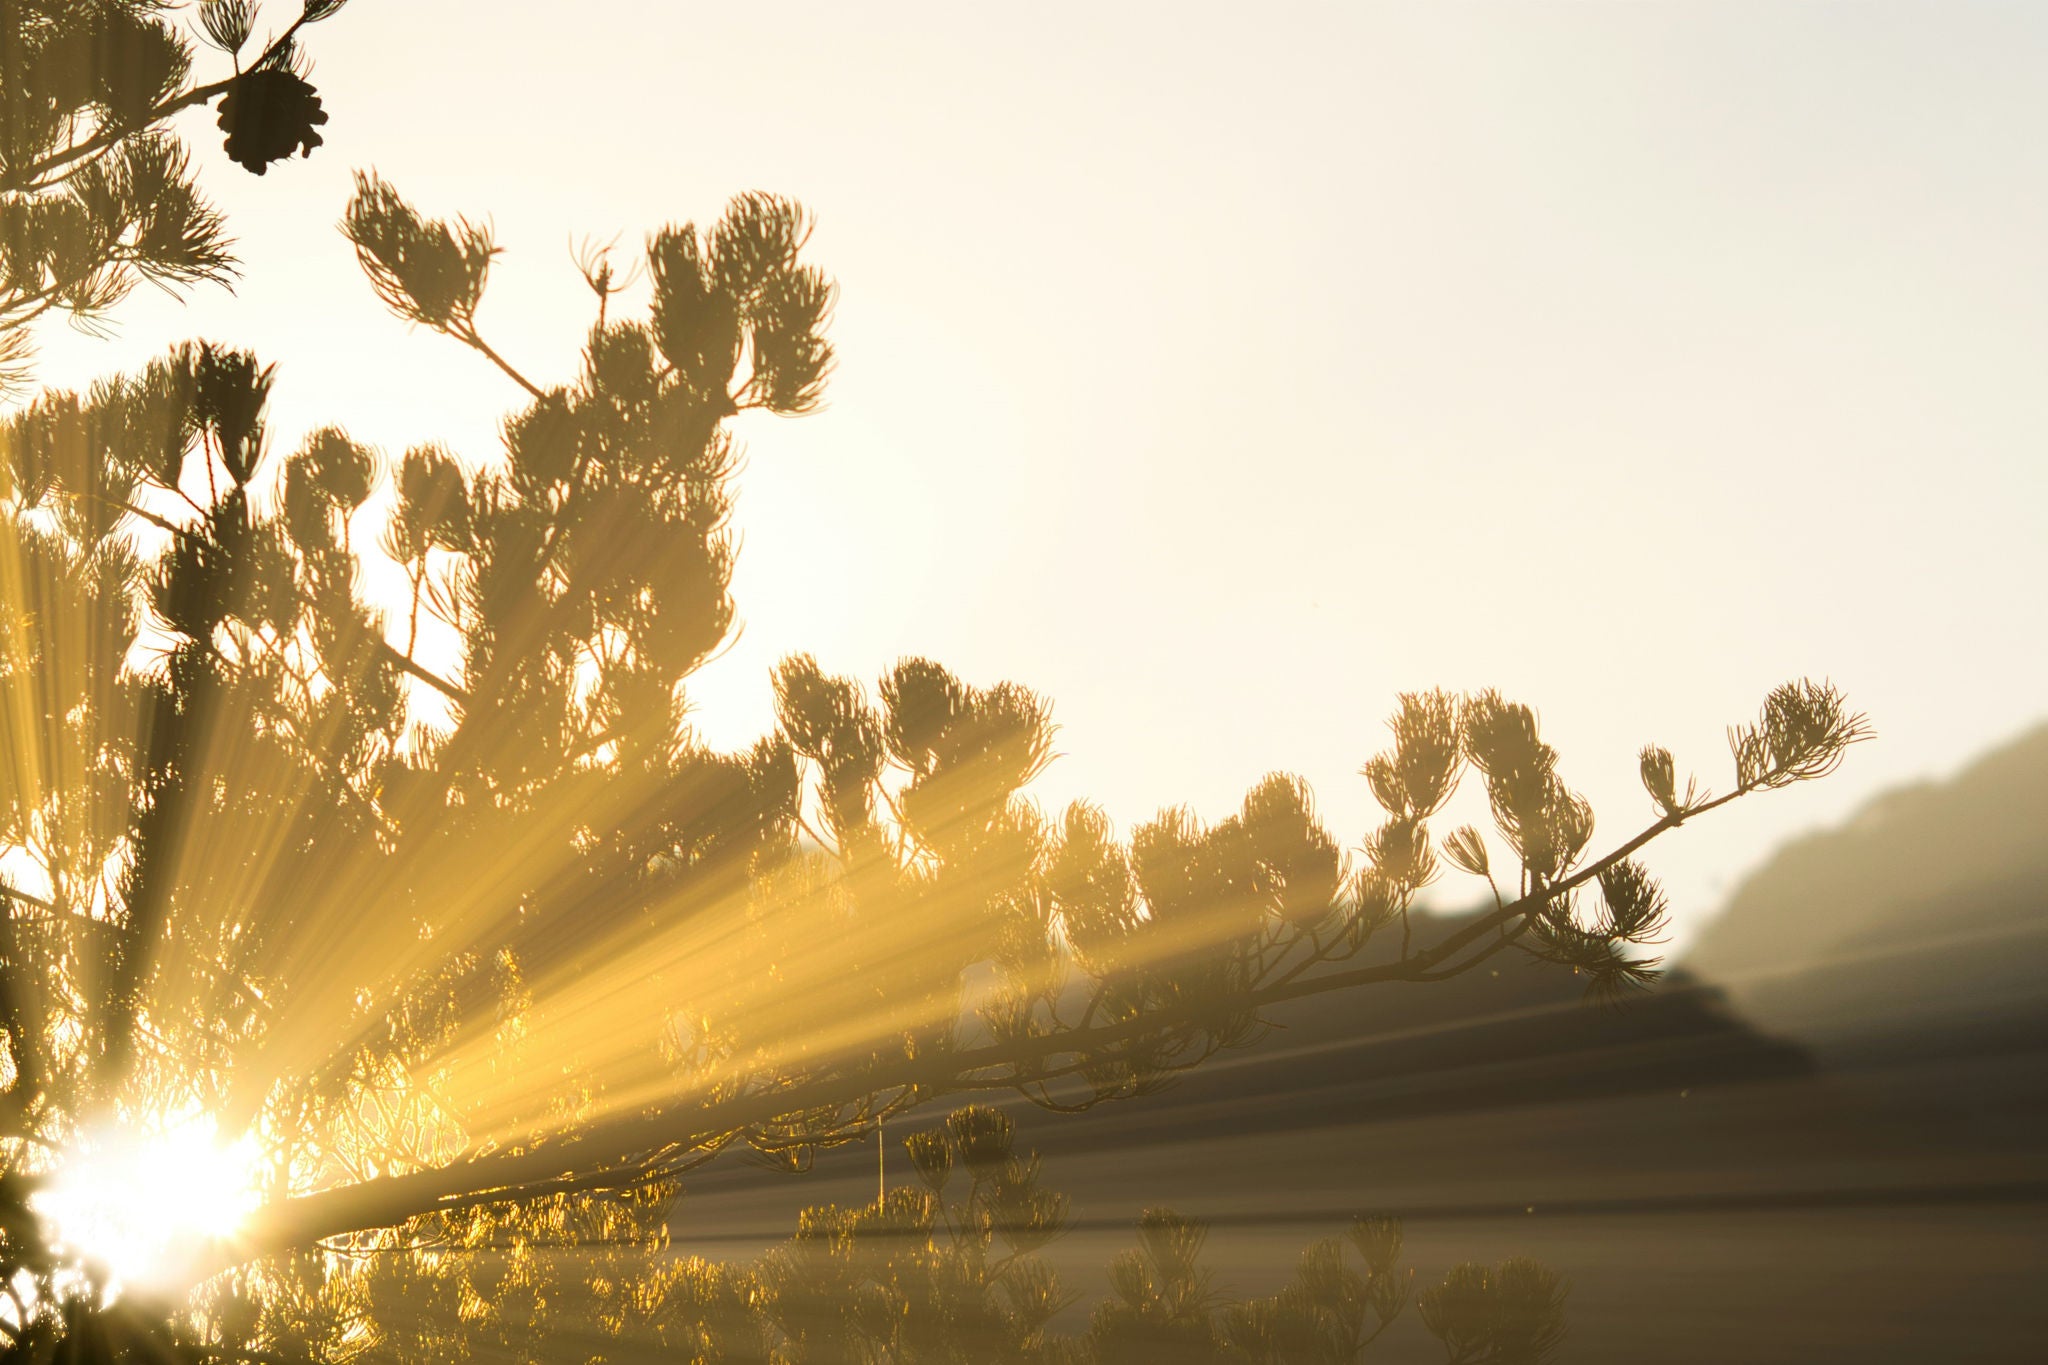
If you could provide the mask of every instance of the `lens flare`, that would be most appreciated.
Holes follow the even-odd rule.
[[[255,1184],[256,1156],[248,1142],[221,1144],[212,1119],[202,1116],[151,1131],[111,1126],[88,1133],[31,1203],[53,1250],[61,1257],[75,1259],[106,1278],[108,1289],[175,1290],[203,1276],[207,1250],[234,1235],[260,1203]]]

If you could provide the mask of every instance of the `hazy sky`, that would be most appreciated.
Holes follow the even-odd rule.
[[[901,653],[930,654],[978,683],[1013,677],[1054,697],[1064,755],[1038,789],[1049,806],[1089,795],[1128,827],[1172,801],[1218,818],[1268,769],[1307,774],[1340,837],[1354,845],[1376,815],[1356,766],[1379,747],[1398,690],[1494,685],[1539,707],[1568,779],[1594,798],[1604,847],[1650,814],[1633,771],[1643,741],[1664,741],[1711,786],[1729,779],[1724,731],[1786,677],[1829,675],[1872,715],[1881,736],[1831,781],[1738,805],[1656,846],[1683,926],[1782,840],[1903,779],[1942,773],[2048,713],[2048,381],[2048,7],[2025,4],[1569,4],[1435,5],[478,3],[360,0],[313,34],[328,145],[257,180],[227,162],[207,121],[189,126],[246,265],[237,295],[132,299],[112,343],[46,332],[43,379],[77,383],[195,333],[251,346],[278,362],[278,437],[337,419],[392,452],[432,439],[484,460],[518,391],[470,352],[381,311],[336,229],[353,169],[374,165],[429,214],[490,216],[504,248],[481,317],[488,338],[544,383],[567,375],[592,312],[568,243],[715,217],[729,194],[754,187],[797,196],[818,216],[811,256],[839,279],[838,368],[823,415],[742,423],[740,641],[695,687],[707,736],[737,743],[771,725],[767,669],[793,649],[870,680]]]

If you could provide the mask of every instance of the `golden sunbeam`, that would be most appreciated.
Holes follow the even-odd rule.
[[[513,404],[495,450],[372,449],[336,426],[272,443],[273,366],[237,347],[191,342],[81,393],[47,393],[0,417],[0,1359],[15,1361],[367,1362],[608,1357],[603,1343],[637,1333],[678,1361],[1056,1362],[1353,1360],[1409,1305],[1458,1360],[1547,1361],[1562,1338],[1562,1279],[1533,1261],[1469,1264],[1413,1296],[1397,1218],[1361,1215],[1305,1255],[1294,1287],[1218,1316],[1199,1263],[1204,1223],[1148,1211],[1097,1336],[1196,1332],[1211,1355],[1072,1353],[1047,1334],[1072,1299],[1038,1251],[1068,1226],[1068,1208],[1006,1110],[1068,1114],[1147,1096],[1265,1035],[1280,1009],[1338,993],[1439,982],[1521,956],[1609,1001],[1653,981],[1669,906],[1639,852],[1729,803],[1829,774],[1870,729],[1830,682],[1791,681],[1729,733],[1733,772],[1710,793],[1654,745],[1633,757],[1648,812],[1607,846],[1529,707],[1489,690],[1399,695],[1387,749],[1358,770],[1378,823],[1346,836],[1328,828],[1305,779],[1273,772],[1221,813],[1174,806],[1123,831],[1086,801],[1047,811],[1032,794],[1055,756],[1052,702],[1014,681],[971,680],[920,656],[860,680],[794,653],[762,680],[775,719],[752,746],[720,752],[692,724],[691,686],[735,639],[741,415],[805,416],[824,402],[836,286],[810,258],[812,219],[788,198],[740,193],[713,222],[659,226],[632,268],[591,247],[578,257],[591,318],[565,378],[540,373],[480,319],[500,250],[487,219],[431,219],[373,170],[358,173],[340,226],[378,301],[503,382]],[[0,330],[54,307],[92,314],[138,279],[190,284],[230,265],[168,121],[203,105],[250,171],[314,150],[326,118],[301,41],[344,0],[306,0],[283,33],[257,46],[252,4],[0,7],[7,80],[26,51],[75,76],[118,53],[121,68],[0,105],[32,126],[0,147]],[[793,1240],[744,1270],[669,1254],[675,1202],[715,1157],[807,1172],[834,1149],[874,1142],[872,1201],[811,1209]],[[1425,915],[1424,892],[1455,871],[1478,909],[1460,919]],[[213,85],[194,85],[187,19],[229,67]],[[890,1135],[943,1105],[903,1140],[915,1184],[889,1184]],[[1459,789],[1488,826],[1447,829]]]

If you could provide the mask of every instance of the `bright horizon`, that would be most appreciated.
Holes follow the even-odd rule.
[[[737,491],[739,643],[692,684],[707,740],[737,746],[772,726],[768,668],[794,650],[870,683],[899,654],[928,654],[977,684],[1010,677],[1053,698],[1063,756],[1032,790],[1048,808],[1095,799],[1125,831],[1171,802],[1218,819],[1270,768],[1307,776],[1339,841],[1354,847],[1378,817],[1356,766],[1381,748],[1398,691],[1495,687],[1540,709],[1566,779],[1594,800],[1600,850],[1648,819],[1634,754],[1656,740],[1716,790],[1728,785],[1724,732],[1788,677],[1830,676],[1878,728],[1835,778],[1738,804],[1652,849],[1684,938],[1778,845],[1901,782],[1944,775],[2047,715],[2048,644],[2012,622],[2048,579],[2048,409],[2038,377],[2048,348],[2048,172],[2028,144],[2048,113],[2037,74],[2048,17],[2016,7],[1715,5],[1296,9],[1251,24],[1225,9],[1039,7],[1028,17],[898,7],[898,22],[811,5],[729,16],[651,5],[588,5],[574,28],[545,24],[558,8],[507,4],[480,30],[453,4],[354,5],[316,33],[327,145],[256,180],[226,162],[213,136],[191,141],[245,265],[237,296],[132,297],[110,342],[43,327],[42,385],[80,385],[194,335],[246,345],[277,365],[275,443],[336,420],[389,455],[434,440],[480,462],[520,394],[468,351],[384,314],[335,228],[355,169],[375,166],[426,214],[492,218],[504,255],[479,318],[487,338],[544,383],[566,375],[592,314],[567,243],[619,234],[622,264],[662,222],[715,219],[730,194],[755,187],[799,198],[819,220],[808,255],[839,281],[838,366],[821,416],[738,423],[749,457]],[[563,72],[603,72],[590,96],[563,87]],[[1540,601],[1526,595],[1533,561],[1554,578]]]

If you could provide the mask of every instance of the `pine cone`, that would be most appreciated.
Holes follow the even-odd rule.
[[[225,148],[230,158],[254,174],[263,175],[270,163],[288,158],[297,150],[308,156],[324,140],[314,127],[329,121],[315,87],[289,70],[274,68],[248,71],[236,77],[220,104],[218,126],[226,133]]]

